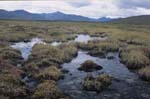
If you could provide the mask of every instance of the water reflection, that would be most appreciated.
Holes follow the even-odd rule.
[[[22,57],[25,59],[23,60],[27,60],[29,55],[31,54],[32,48],[35,44],[46,44],[41,40],[43,39],[38,38],[34,38],[29,42],[19,42],[11,45],[11,47],[17,49],[21,51]]]

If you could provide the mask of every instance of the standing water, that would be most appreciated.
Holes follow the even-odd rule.
[[[55,41],[50,44],[53,46],[57,46],[61,44],[62,42]]]
[[[13,48],[18,49],[21,51],[22,57],[25,59],[23,60],[27,60],[30,54],[31,54],[32,48],[35,44],[46,44],[41,40],[43,39],[38,38],[34,38],[29,42],[22,42],[16,43],[10,46]]]
[[[103,59],[96,57],[91,56],[87,54],[87,52],[82,51],[78,51],[78,56],[71,61],[70,63],[66,63],[62,64],[62,68],[65,69],[69,70],[69,73],[67,74],[65,74],[65,78],[64,79],[59,81],[58,84],[58,85],[62,91],[68,94],[74,99],[78,99],[80,97],[82,99],[100,99],[98,98],[93,98],[93,96],[92,94],[88,92],[83,90],[82,87],[82,83],[84,79],[87,75],[87,73],[83,71],[79,71],[78,69],[82,63],[83,63],[87,60],[91,60],[97,64],[103,67],[103,69],[98,71],[92,72],[92,75],[96,75],[95,76],[102,73],[106,73],[110,75],[116,79],[123,81],[125,81],[129,79],[137,79],[137,76],[133,73],[128,70],[119,60],[118,53],[108,53],[115,58],[111,59],[103,58],[105,59]],[[122,90],[120,87],[119,90]],[[113,84],[114,85],[117,83]],[[94,95],[95,97],[95,94]]]
[[[81,34],[77,35],[77,37],[75,38],[75,42],[86,43],[89,41],[94,40],[106,40],[108,38],[104,37],[103,38],[101,37],[91,37],[90,35]]]

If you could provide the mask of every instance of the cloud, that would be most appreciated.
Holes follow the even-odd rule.
[[[150,0],[120,0],[119,3],[120,7],[131,8],[139,8],[137,7],[141,8],[144,8],[149,9],[150,7]]]
[[[150,14],[150,0],[53,0],[49,1],[0,1],[0,9],[5,9],[10,11],[15,10],[21,9],[26,10],[30,12],[37,13],[49,13],[57,11],[61,11],[61,12],[69,14],[73,14],[80,15],[92,18],[106,17],[110,17],[114,18],[119,17],[125,17],[137,15]]]
[[[66,1],[67,3],[77,8],[87,6],[91,4],[91,0],[77,0],[75,1]]]

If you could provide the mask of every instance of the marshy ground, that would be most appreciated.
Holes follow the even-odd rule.
[[[69,99],[139,99],[149,99],[150,97],[150,36],[150,25],[137,24],[123,24],[101,23],[77,22],[57,22],[35,21],[20,21],[0,20],[0,99]],[[79,70],[80,67],[83,70]]]

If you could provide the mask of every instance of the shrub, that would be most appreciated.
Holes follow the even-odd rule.
[[[92,56],[103,58],[107,57],[106,56],[104,52],[104,50],[103,52],[100,48],[96,48],[92,50],[87,53],[90,54]]]
[[[78,51],[76,46],[73,44],[61,44],[59,47],[60,51],[61,49],[63,53],[63,61],[67,62],[71,60],[73,57],[77,56],[77,51]]]
[[[56,82],[51,80],[50,81],[46,81],[38,85],[32,97],[34,98],[32,99],[60,99],[64,97],[64,96],[61,91],[60,91],[56,85]]]
[[[60,77],[61,75],[61,71],[55,66],[51,66],[47,68],[45,68],[45,69],[40,71],[40,72],[37,76],[38,79],[43,80],[53,80],[57,81]]]
[[[150,59],[150,47],[148,46],[144,46],[146,47],[142,47],[141,50],[142,51],[143,51],[146,56]]]
[[[70,61],[75,55],[76,57],[77,52],[77,48],[76,47],[71,45],[63,44],[58,47],[54,47],[49,45],[45,45],[39,44],[35,46],[34,45],[32,52],[32,53],[29,58],[29,61],[38,61],[36,62],[43,60],[43,59],[46,60],[47,63],[48,61],[52,63],[60,64],[66,61]]]
[[[103,68],[92,61],[90,60],[88,60],[83,63],[81,65],[78,69],[82,71],[89,72],[90,72],[102,69]]]
[[[20,51],[17,50],[12,48],[6,47],[2,48],[0,50],[0,57],[1,57],[5,60],[10,61],[8,62],[14,65],[16,65],[21,62],[22,62],[23,59],[21,55]]]
[[[101,51],[110,52],[115,52],[119,50],[119,44],[116,42],[112,42],[104,41],[106,42],[102,42],[98,43],[98,46],[97,44],[98,48],[101,48],[103,50]]]
[[[128,68],[133,69],[137,69],[141,68],[146,65],[149,64],[150,61],[149,60],[144,54],[142,51],[136,50],[123,50],[123,52],[122,50],[120,54],[121,60],[122,62],[127,65]]]
[[[99,92],[103,90],[108,87],[111,83],[111,77],[110,76],[105,74],[103,74],[99,75],[99,76],[94,78],[93,76],[89,76],[85,78],[83,84],[83,88],[88,91],[94,91]]]
[[[16,77],[11,75],[11,74],[2,73],[1,75],[0,73],[0,95],[3,95],[9,97],[11,99],[16,98],[14,99],[21,97],[19,98],[24,97],[27,95],[26,90],[23,84],[20,79],[16,78]]]
[[[84,50],[91,50],[95,48],[96,47],[94,43],[92,42],[93,43],[88,42],[87,44],[83,43],[76,43],[78,48]]]
[[[63,44],[57,47],[56,47],[49,45],[45,45],[39,44],[34,46],[31,54],[28,61],[24,64],[26,66],[24,67],[27,72],[34,76],[34,75],[39,73],[40,69],[46,68],[53,65],[57,67],[59,67],[62,63],[70,61],[75,55],[76,57],[77,52],[77,48],[75,46],[68,44]]]
[[[150,66],[146,66],[145,68],[140,69],[138,73],[139,73],[139,75],[143,80],[150,81]]]

